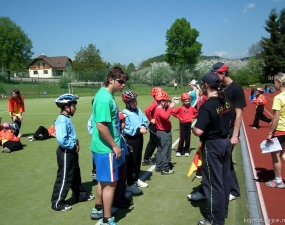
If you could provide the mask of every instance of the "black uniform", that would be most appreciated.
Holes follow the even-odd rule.
[[[231,147],[230,139],[228,138],[229,126],[232,115],[231,110],[233,109],[231,104],[227,101],[223,106],[218,97],[210,97],[200,108],[198,113],[197,122],[195,126],[197,128],[204,131],[199,140],[202,142],[202,184],[205,195],[207,199],[207,213],[205,219],[214,224],[224,225],[224,218],[227,216],[230,190],[230,169]]]

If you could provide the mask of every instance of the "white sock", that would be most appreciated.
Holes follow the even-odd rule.
[[[275,180],[277,184],[279,184],[283,181],[282,178],[283,177],[275,177]]]

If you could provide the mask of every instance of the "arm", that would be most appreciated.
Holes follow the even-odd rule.
[[[106,123],[104,122],[99,122],[101,123],[97,123],[96,126],[99,132],[99,133],[104,140],[110,145],[113,151],[116,155],[116,159],[119,159],[121,156],[121,149],[115,142],[112,136],[111,135]]]
[[[194,127],[192,131],[195,136],[199,136],[200,137],[204,132],[204,131],[198,128]]]
[[[266,139],[271,142],[274,142],[270,139],[272,139],[273,133],[276,129],[280,115],[280,111],[278,110],[274,110],[273,112],[273,116],[271,124],[269,133],[268,134]]]
[[[232,145],[236,145],[239,141],[239,132],[242,120],[243,108],[235,108],[236,117],[235,118],[234,128],[233,133],[231,139],[231,141],[230,139]]]
[[[193,105],[191,106],[194,107],[195,107],[198,101],[199,95],[199,91],[197,88],[196,91],[195,89],[196,99]]]

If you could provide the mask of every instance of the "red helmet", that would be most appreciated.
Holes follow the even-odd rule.
[[[183,93],[181,96],[181,98],[182,102],[184,100],[190,100],[190,95],[187,93]]]
[[[122,101],[125,103],[127,103],[136,99],[137,98],[137,94],[135,92],[131,91],[127,91],[123,93],[122,96]]]
[[[260,88],[255,89],[260,92],[264,92],[264,89]]]
[[[164,90],[162,88],[158,87],[154,87],[153,89],[152,87],[151,93],[150,93],[153,98],[158,92],[164,92]]]
[[[161,101],[162,100],[169,101],[170,99],[168,94],[164,92],[158,92],[154,97],[156,101]]]
[[[127,115],[120,111],[119,110],[119,115],[120,121],[121,121],[127,117]]]
[[[2,122],[2,126],[1,124],[2,128],[6,129],[10,129],[10,124],[6,122],[4,122],[3,124]]]

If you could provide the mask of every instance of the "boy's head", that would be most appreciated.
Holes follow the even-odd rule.
[[[261,88],[257,88],[255,91],[255,95],[258,96],[264,92],[265,91]]]
[[[131,91],[125,91],[122,95],[122,100],[126,105],[126,107],[132,109],[136,109],[137,107],[137,94],[135,92]]]
[[[166,108],[169,104],[170,103],[170,99],[168,94],[164,92],[159,92],[155,95],[154,99],[155,97],[155,99],[162,108]]]
[[[13,122],[12,121],[9,125],[9,126],[11,130],[11,132],[15,133],[15,132],[19,130],[19,128],[18,124],[17,124]]]
[[[162,88],[158,87],[154,87],[153,89],[152,87],[151,93],[150,93],[152,97],[155,97],[156,94],[160,92],[164,92],[164,90]]]
[[[181,96],[181,100],[183,103],[183,105],[188,106],[190,105],[190,95],[187,93],[183,93]]]
[[[110,84],[117,83],[122,86],[123,84],[124,86],[126,82],[129,78],[128,74],[123,71],[120,67],[116,66],[112,66],[110,67],[109,67],[106,81],[104,83],[105,87],[108,87]]]
[[[9,130],[10,128],[10,124],[6,122],[5,122],[1,124],[2,129],[5,130]]]
[[[55,100],[56,104],[61,110],[61,112],[64,112],[71,116],[73,116],[76,110],[77,99],[79,99],[79,97],[75,95],[67,93],[60,96]]]

